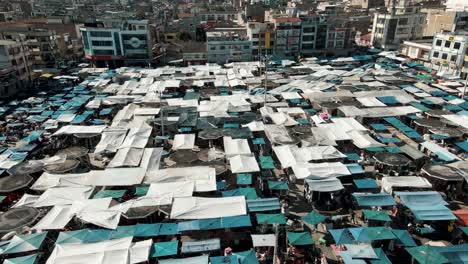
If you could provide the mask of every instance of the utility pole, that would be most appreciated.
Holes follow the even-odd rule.
[[[267,75],[268,59],[268,57],[269,56],[265,55],[264,60],[265,65],[264,74],[264,106],[266,106],[267,96],[267,80],[268,82]]]
[[[464,99],[466,93],[468,82],[468,73],[466,73],[465,76],[465,82],[463,91],[461,99]]]

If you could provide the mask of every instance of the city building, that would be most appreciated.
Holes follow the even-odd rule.
[[[301,23],[301,19],[297,17],[279,17],[272,19],[275,27],[275,45],[274,52],[275,58],[289,58],[291,59],[296,58],[300,55],[301,45],[301,32],[302,28]]]
[[[80,28],[86,59],[90,60],[95,66],[112,67],[117,67],[123,65],[129,65],[148,66],[152,59],[152,40],[150,32],[150,28],[147,20],[126,20],[124,21],[109,21],[86,24]]]
[[[0,40],[0,97],[9,96],[14,94],[18,91],[27,88],[30,84],[32,73],[32,58],[28,46],[18,42],[9,40]]]
[[[430,9],[423,11],[427,14],[426,19],[426,23],[423,30],[423,37],[432,37],[436,34],[442,31],[451,31],[454,27],[455,18],[457,13],[456,11],[449,11],[438,9]]]
[[[432,41],[430,40],[415,40],[413,41],[405,41],[401,44],[400,49],[400,54],[410,58],[416,61],[424,64],[430,62],[430,57],[432,45]]]
[[[211,63],[215,62],[218,63],[224,63],[236,61],[252,61],[252,44],[246,35],[246,33],[239,32],[238,30],[223,29],[225,30],[221,30],[211,31],[206,33],[207,37],[207,61]]]
[[[466,12],[457,12],[455,16],[453,24],[453,28],[451,31],[455,32],[458,31],[468,31],[468,11],[464,11]]]
[[[302,55],[307,56],[311,56],[315,53],[316,49],[317,33],[319,26],[321,22],[320,20],[325,18],[315,14],[311,14],[307,13],[299,16],[302,22],[301,25],[301,51]]]
[[[454,33],[439,33],[434,36],[431,49],[430,57],[431,63],[435,65],[439,72],[444,71],[456,75],[460,74],[460,72],[468,73],[468,34],[466,33],[452,34]]]
[[[380,13],[380,12],[374,14],[374,20],[372,30],[372,42],[375,47],[387,50],[397,50],[403,41],[408,40],[420,39],[423,35],[423,28],[426,23],[426,14],[421,12],[419,7],[415,6],[404,6],[402,7],[395,7],[391,8],[391,12]]]
[[[56,40],[57,40],[55,31],[39,28],[35,28],[34,25],[26,23],[13,23],[5,22],[0,24],[0,39],[8,40],[12,40],[28,46],[33,57],[33,65],[34,69],[52,68],[56,66],[57,46]]]
[[[259,60],[262,55],[272,55],[274,50],[275,44],[275,29],[273,23],[265,22],[266,23],[258,22],[248,22],[246,28],[247,26],[247,35],[249,39],[252,43],[252,60]]]

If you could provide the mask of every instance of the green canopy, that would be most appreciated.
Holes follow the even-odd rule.
[[[25,256],[13,258],[6,259],[4,260],[3,264],[34,264],[38,255],[37,254],[33,254],[31,255]]]
[[[431,247],[432,246],[426,245],[422,245],[422,246],[407,248],[406,249],[411,256],[421,264],[439,264],[448,263],[448,259],[446,258]]]
[[[369,220],[383,221],[390,222],[391,220],[391,218],[389,216],[386,211],[365,210],[364,210],[363,209],[363,213],[366,219]]]
[[[326,219],[327,219],[327,216],[322,215],[319,213],[315,211],[311,211],[310,213],[303,217],[303,221],[311,225],[316,225],[322,222]]]
[[[163,242],[154,243],[152,247],[152,253],[151,257],[159,257],[177,255],[179,242],[180,241],[176,240],[175,241]]]
[[[239,264],[259,264],[259,262],[256,256],[256,254],[254,250],[252,249],[250,250],[241,252],[233,253],[234,256],[235,254],[238,258]]]
[[[264,223],[265,222],[267,222],[267,224],[285,224],[286,222],[286,220],[284,214],[280,213],[276,214],[263,214],[257,213],[256,215],[257,219],[257,223],[260,225]]]
[[[122,198],[124,195],[126,191],[127,190],[104,190],[100,191],[94,195],[93,199],[103,198],[107,198],[110,197],[116,199]]]
[[[302,245],[311,245],[315,242],[313,242],[311,234],[308,232],[287,232],[287,237],[290,244],[293,245],[299,246]]]
[[[270,190],[289,190],[288,182],[286,181],[268,181],[268,185]]]
[[[25,252],[37,250],[41,247],[42,243],[46,237],[47,236],[47,232],[44,232],[40,233],[31,234],[23,235],[17,235],[13,237],[8,246],[3,253],[4,254],[8,254]]]
[[[242,173],[244,174],[238,174],[237,177],[237,184],[240,185],[248,185],[252,184],[252,174]]]

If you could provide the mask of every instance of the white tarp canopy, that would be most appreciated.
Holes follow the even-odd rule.
[[[194,182],[196,192],[202,192],[213,191],[217,190],[216,187],[216,173],[215,168],[210,167],[206,166],[196,166],[192,167],[170,168],[155,171],[148,175],[145,180],[145,183],[158,183],[181,182]]]
[[[325,141],[323,142],[331,141],[329,142],[342,141],[351,140],[351,137],[347,134],[345,130],[341,128],[338,124],[332,124],[328,123],[324,124],[323,123],[321,124],[317,124],[317,127],[312,127],[311,129],[313,134],[316,139],[320,139],[320,141],[318,140],[316,141],[320,142]],[[329,144],[332,145],[336,145],[334,144]],[[328,144],[323,144],[326,145]]]
[[[56,120],[59,122],[68,123],[70,123],[75,118],[76,114],[62,114],[58,116]]]
[[[124,238],[108,240],[94,243],[74,244],[57,244],[45,264],[73,264],[77,263],[108,264],[132,264],[147,261],[149,254],[149,250],[151,246],[151,241],[132,243],[133,237],[126,237]],[[140,250],[144,245],[147,250]],[[139,250],[132,250],[135,246]],[[145,254],[147,254],[145,259]]]
[[[170,218],[173,219],[205,219],[245,215],[247,212],[245,198],[244,196],[232,196],[234,197],[212,198],[190,197],[182,197],[174,198]]]
[[[113,158],[109,163],[107,167],[109,168],[126,167],[137,167],[140,163],[144,150],[145,149],[137,148],[122,148],[118,150],[116,154]]]
[[[275,247],[276,245],[276,238],[274,234],[252,234],[251,236],[253,244],[253,247]]]
[[[53,136],[64,135],[68,135],[87,134],[101,134],[104,130],[107,127],[104,125],[88,126],[70,125],[66,125],[68,126],[64,126],[54,133]]]
[[[340,112],[342,112],[345,116],[350,117],[358,117],[358,116],[374,118],[382,117],[401,116],[416,113],[420,113],[420,110],[412,106],[379,107],[367,108],[358,108],[355,106],[345,106],[347,105],[338,107]]]
[[[144,115],[155,116],[159,114],[160,110],[160,108],[139,108],[134,110],[134,115]]]
[[[35,226],[31,229],[40,230],[48,230],[63,229],[69,222],[73,218],[73,214],[71,210],[71,205],[55,205],[39,222],[35,224]]]
[[[233,139],[233,138],[229,136],[224,136],[226,137],[223,137],[224,148],[225,154],[227,158],[237,155],[252,155],[247,139]]]
[[[426,178],[414,176],[400,176],[396,177],[383,177],[381,182],[382,182],[382,189],[388,193],[392,193],[394,187],[404,187],[425,188],[432,188],[432,185]]]
[[[316,180],[312,180],[306,179],[308,186],[309,190],[319,192],[331,192],[340,190],[344,189],[344,187],[341,182],[338,178],[328,178],[326,179]]]
[[[254,132],[259,131],[264,131],[264,123],[260,121],[253,121],[247,124],[243,124],[242,127],[246,127],[250,129],[250,131]]]
[[[272,144],[290,144],[295,143],[295,141],[291,136],[288,131],[284,126],[280,125],[265,124],[264,126],[265,132],[266,135]]]
[[[149,125],[143,124],[139,127],[135,127],[130,129],[124,141],[119,147],[119,149],[122,148],[131,148],[129,147],[138,148],[144,148],[146,145],[151,134],[152,130],[152,129]]]
[[[282,146],[274,146],[273,149],[281,164],[283,168],[287,168],[299,163],[311,161],[316,161],[330,159],[337,159],[347,157],[343,154],[334,147],[332,146],[318,146],[304,147],[300,148],[295,145],[284,145]]]
[[[284,97],[282,98],[287,100],[296,99],[302,99],[302,96],[298,95],[300,94],[296,92],[284,92],[280,94],[282,95],[280,96]]]
[[[367,131],[368,129],[366,128],[360,123],[353,118],[333,118],[332,121],[335,124],[342,130],[343,130],[346,132],[353,131],[351,130],[363,131]]]
[[[172,147],[173,150],[185,149],[189,149],[190,150],[194,148],[195,144],[195,134],[176,134],[174,137],[174,139]]]
[[[191,197],[195,189],[195,183],[192,181],[181,181],[179,182],[157,183],[151,184],[146,195],[148,197],[160,198],[161,201],[160,204],[172,204],[172,199],[175,197]]]
[[[368,107],[385,107],[386,105],[376,98],[374,97],[360,97],[356,98],[363,106]]]
[[[145,148],[141,160],[140,167],[146,169],[146,175],[149,175],[159,170],[161,157],[162,157],[163,148]]]
[[[241,173],[256,172],[260,171],[260,169],[256,160],[254,156],[235,155],[237,156],[234,156],[229,159],[231,172],[234,173]]]
[[[213,239],[204,240],[196,241],[183,241],[182,244],[181,249],[181,253],[195,253],[202,252],[219,250],[221,246],[221,242],[219,238],[215,238]]]
[[[293,166],[292,167],[294,174],[297,179],[303,179],[307,178],[312,179],[318,179],[333,178],[341,176],[352,175],[347,168],[343,163],[339,162],[326,162],[324,163],[299,163]]]
[[[94,153],[101,153],[106,152],[111,153],[115,153],[122,144],[126,137],[126,136],[128,129],[117,128],[113,128],[111,129],[106,129],[106,130],[102,132],[101,138],[98,144],[96,145]]]
[[[135,168],[110,168],[103,170],[94,170],[84,173],[62,174],[53,174],[45,172],[39,178],[30,189],[37,190],[45,190],[54,187],[68,187],[75,186],[73,187],[86,186],[128,186],[141,184],[146,172],[144,168],[137,167]]]
[[[446,149],[433,142],[427,141],[421,143],[421,146],[427,149],[437,155],[441,154],[442,155],[444,156],[444,159],[459,160],[461,159]]]
[[[204,255],[200,256],[192,257],[180,259],[164,259],[158,260],[158,263],[161,264],[208,264],[209,255]]]
[[[366,132],[354,130],[346,133],[352,138],[352,140],[354,145],[359,148],[362,149],[373,147],[381,147],[386,145],[380,143],[375,140]]]
[[[443,115],[442,117],[458,125],[468,129],[468,116],[464,115],[459,115],[456,114],[452,115]]]
[[[26,207],[32,207],[37,200],[39,199],[40,195],[32,195],[25,193],[15,204],[11,206],[11,208]]]
[[[73,202],[81,200],[86,200],[90,197],[94,187],[62,187],[60,188],[50,188],[45,191],[34,204],[34,207],[45,207],[59,205],[69,205],[73,204]]]

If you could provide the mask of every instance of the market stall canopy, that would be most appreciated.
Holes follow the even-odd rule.
[[[242,196],[232,196],[234,197],[212,198],[190,197],[178,197],[174,199],[170,219],[203,219],[221,217],[244,215],[247,213],[245,198]]]
[[[412,176],[400,176],[396,177],[383,177],[382,180],[382,189],[388,193],[392,193],[394,187],[401,187],[422,188],[432,188],[432,184],[426,179],[422,177]]]
[[[0,233],[6,233],[14,230],[18,230],[19,228],[33,224],[39,216],[39,212],[37,209],[29,207],[23,207],[21,208],[16,208],[10,209],[4,213],[0,214]]]
[[[11,175],[4,177],[0,178],[0,192],[3,193],[8,193],[27,187],[33,180],[32,176],[26,175]]]

